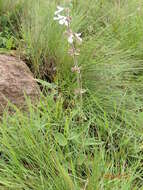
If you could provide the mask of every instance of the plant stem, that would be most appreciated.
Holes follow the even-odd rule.
[[[82,79],[81,72],[76,72],[77,79],[77,83],[79,92],[80,100],[80,106],[82,110]],[[76,45],[72,44],[73,56],[74,66],[78,68],[79,66],[78,67],[78,62],[77,58],[75,54],[76,52],[75,46]]]
[[[78,91],[80,98],[80,108],[82,111],[82,80],[81,71],[79,70],[80,71],[76,71],[76,75],[77,81],[78,89],[79,93]],[[76,54],[76,47],[75,43],[72,43],[71,47],[72,49],[73,55],[73,59],[74,65],[77,69],[78,67],[79,69],[78,62]],[[70,18],[69,9],[67,9],[67,15],[68,21],[67,32],[70,33],[72,32],[70,26]]]

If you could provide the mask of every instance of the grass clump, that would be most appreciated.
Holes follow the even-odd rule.
[[[77,110],[65,110],[63,107],[63,101],[59,97],[55,103],[51,94],[46,97],[42,97],[37,107],[32,106],[28,100],[29,113],[23,113],[17,109],[15,114],[13,117],[9,116],[5,113],[1,123],[1,135],[0,139],[1,145],[0,176],[1,186],[10,189],[65,189],[83,189],[88,182],[87,189],[112,189],[116,188],[129,189],[132,187],[137,188],[140,183],[140,166],[141,156],[137,147],[137,135],[132,137],[129,130],[121,132],[120,127],[116,133],[113,129],[107,126],[108,121],[106,117],[102,118],[103,122],[102,125],[94,111],[94,118],[92,116],[82,123],[79,123],[77,119],[79,114]],[[98,128],[94,126],[94,119],[98,122],[96,122]],[[106,128],[101,130],[101,126],[105,126]],[[89,115],[88,110],[87,113]]]
[[[15,113],[12,117],[6,112],[1,119],[0,136],[1,151],[0,168],[0,183],[1,189],[22,189],[29,190],[33,189],[66,190],[84,190],[107,189],[138,190],[143,188],[143,165],[142,167],[143,145],[142,127],[143,121],[143,108],[142,87],[143,82],[142,71],[143,67],[142,40],[142,31],[143,27],[142,14],[142,1],[130,0],[123,1],[91,0],[87,0],[71,1],[72,29],[82,34],[83,42],[78,60],[82,75],[82,85],[87,91],[83,96],[82,114],[85,115],[83,119],[79,118],[81,114],[73,92],[75,88],[76,77],[71,73],[72,59],[67,53],[69,46],[63,34],[64,29],[60,27],[53,19],[54,14],[56,7],[59,3],[64,6],[68,5],[67,1],[50,0],[8,1],[0,1],[0,15],[2,38],[6,38],[6,42],[10,38],[14,39],[14,46],[0,45],[5,51],[15,49],[19,56],[24,59],[36,77],[56,85],[56,90],[51,88],[51,91],[45,89],[37,106],[32,105],[27,98],[28,112],[26,113],[21,111],[15,107]]]

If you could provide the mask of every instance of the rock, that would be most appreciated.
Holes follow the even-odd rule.
[[[6,55],[0,54],[0,113],[3,113],[4,110],[7,106],[9,101],[13,104],[20,108],[24,106],[25,106],[25,95],[26,95],[31,98],[32,101],[34,102],[38,97],[39,93],[39,89],[38,85],[35,81],[32,75],[32,74],[26,64],[22,61],[15,57],[10,56]]]

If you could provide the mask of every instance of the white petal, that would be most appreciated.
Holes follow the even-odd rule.
[[[71,45],[73,42],[73,35],[70,35],[68,38],[68,41]]]
[[[64,16],[58,15],[57,14],[54,18],[54,20],[58,20],[63,19]]]
[[[81,35],[81,33],[75,33],[76,37],[80,37]]]
[[[54,11],[56,12],[53,14],[57,15],[61,12],[57,11]]]
[[[65,25],[68,26],[68,24],[69,24],[67,20],[65,20]]]
[[[57,17],[58,15],[59,19],[66,19],[66,17],[58,14]]]
[[[57,10],[55,11],[55,15],[57,15],[64,10],[64,8],[60,6],[57,6]]]
[[[60,25],[63,25],[65,23],[64,19],[60,19],[59,22]]]
[[[56,12],[55,10],[55,15],[57,15],[63,11],[61,10],[57,10]]]
[[[80,42],[82,42],[82,38],[80,37],[81,35],[81,33],[75,33],[75,35],[76,39]]]

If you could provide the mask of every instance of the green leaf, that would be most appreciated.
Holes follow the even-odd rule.
[[[9,51],[12,47],[13,45],[13,38],[12,37],[8,39],[7,39],[6,43],[6,47]]]
[[[76,140],[80,139],[81,141],[80,137],[82,135],[76,131],[70,131],[70,133],[68,137],[68,140]]]
[[[85,146],[91,146],[96,144],[95,138],[87,138],[86,140],[85,138],[84,145]]]
[[[80,165],[82,165],[84,162],[86,158],[86,155],[82,153],[83,154],[80,154],[77,160],[77,164]]]
[[[55,139],[59,145],[64,146],[68,145],[67,144],[67,140],[63,134],[61,133],[57,133],[54,135]]]
[[[138,115],[139,120],[142,121],[143,121],[143,112],[139,112]]]
[[[52,83],[50,83],[46,81],[40,79],[36,79],[37,82],[41,84],[41,85],[49,88],[50,89],[56,88],[56,85]]]

